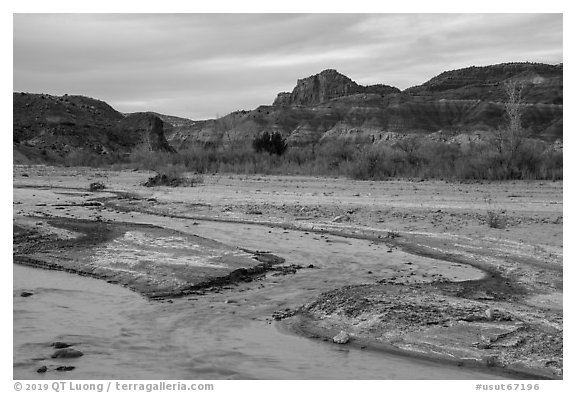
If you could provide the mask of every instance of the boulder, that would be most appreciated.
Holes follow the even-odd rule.
[[[332,338],[333,342],[339,344],[346,344],[349,342],[350,338],[349,334],[348,333],[344,331],[340,331],[337,335]]]
[[[62,359],[77,358],[83,356],[84,354],[80,351],[70,348],[64,348],[58,350],[53,353],[51,357],[54,358],[64,358]]]

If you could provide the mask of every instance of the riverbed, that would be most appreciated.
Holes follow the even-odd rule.
[[[453,363],[427,360],[409,348],[402,356],[368,346],[332,344],[330,336],[312,335],[290,326],[289,316],[326,294],[359,293],[341,304],[371,301],[374,295],[363,290],[391,285],[404,286],[408,291],[460,282],[463,296],[447,299],[460,304],[479,304],[474,318],[498,315],[493,308],[511,315],[511,323],[546,327],[554,340],[553,351],[533,355],[537,369],[552,365],[555,377],[561,376],[562,280],[562,185],[553,183],[460,184],[439,182],[352,182],[347,180],[283,177],[206,176],[203,184],[190,188],[142,187],[146,172],[40,167],[14,167],[14,261],[89,275],[105,280],[14,265],[14,378],[79,379],[107,378],[130,379],[470,379],[522,378],[503,369],[470,364],[460,368]],[[153,278],[160,277],[164,285],[174,277],[191,277],[202,268],[210,276],[232,271],[237,261],[251,270],[249,256],[266,251],[285,261],[285,268],[262,270],[245,280],[225,280],[201,290],[180,290],[178,285],[158,296]],[[66,342],[85,354],[78,359],[52,360],[54,341]],[[485,221],[487,209],[505,209],[506,229],[490,228]],[[353,331],[365,315],[351,317],[342,328]],[[96,192],[87,190],[92,181],[104,182],[106,189]],[[466,323],[456,319],[447,324],[466,328]],[[359,329],[357,339],[371,335]],[[378,341],[388,332],[377,329]],[[75,367],[67,371],[56,371],[59,366]],[[482,286],[483,280],[490,284],[490,294]],[[430,295],[424,291],[418,297],[425,300]],[[456,344],[471,346],[475,340]],[[352,288],[347,292],[338,292],[338,288]],[[46,365],[46,374],[36,371]]]
[[[263,317],[251,318],[236,312],[238,307],[249,308],[257,306],[226,303],[226,293],[192,299],[176,299],[172,303],[147,300],[140,295],[129,290],[100,280],[59,272],[14,265],[14,379],[21,379],[314,379],[505,379],[504,375],[482,369],[464,368],[352,347],[300,337],[282,328],[282,324]],[[65,360],[49,358],[54,349],[49,345],[57,341],[71,343],[85,355],[80,358]],[[44,364],[50,370],[58,366],[75,366],[75,370],[67,372],[50,371],[42,375],[35,371]],[[25,290],[35,293],[28,297],[21,297],[20,293]]]

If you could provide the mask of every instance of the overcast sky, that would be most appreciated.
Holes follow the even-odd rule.
[[[292,90],[297,80],[317,73],[327,68],[334,68],[362,85],[383,83],[403,89],[422,83],[443,71],[475,65],[485,65],[514,61],[528,61],[555,64],[563,62],[562,14],[89,14],[14,14],[14,91],[56,94],[80,94],[104,100],[121,112],[152,111],[195,119],[211,118],[240,109],[252,109],[261,104],[271,104],[278,92]]]

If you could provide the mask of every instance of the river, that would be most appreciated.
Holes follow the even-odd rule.
[[[246,288],[165,302],[151,301],[128,289],[99,280],[66,273],[14,265],[13,312],[14,379],[220,379],[499,379],[504,377],[484,369],[465,368],[348,346],[344,346],[298,336],[283,329],[281,324],[260,313],[259,296],[238,296],[250,291]],[[50,359],[55,349],[49,345],[56,341],[71,343],[85,355],[77,359]],[[74,371],[58,372],[53,369],[61,365],[75,366]],[[41,374],[35,371],[42,365],[48,366],[48,372]],[[33,292],[32,296],[20,297],[23,290]]]

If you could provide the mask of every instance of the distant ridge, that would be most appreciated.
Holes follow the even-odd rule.
[[[282,133],[292,146],[312,144],[330,140],[341,139],[364,143],[370,143],[393,138],[398,134],[414,133],[427,134],[439,132],[450,134],[483,132],[496,129],[505,123],[504,108],[505,95],[503,85],[507,80],[518,80],[525,84],[524,97],[529,107],[523,115],[523,126],[531,131],[535,137],[550,141],[562,138],[563,128],[563,64],[554,65],[527,63],[507,63],[478,67],[470,67],[444,72],[421,84],[402,91],[394,87],[383,84],[368,86],[362,86],[332,68],[296,81],[296,85],[292,91],[279,93],[272,105],[262,105],[251,111],[235,112],[223,117],[220,121],[210,120],[171,129],[167,134],[168,139],[177,149],[196,144],[225,144],[231,141],[246,141],[265,131]]]
[[[13,135],[15,152],[20,156],[37,156],[44,154],[63,156],[75,150],[84,150],[99,154],[127,154],[136,149],[169,151],[184,149],[193,146],[216,146],[234,143],[248,143],[264,131],[281,133],[291,146],[301,146],[339,139],[359,143],[375,143],[409,133],[431,134],[440,132],[444,135],[470,134],[498,129],[506,122],[503,103],[506,99],[502,85],[510,80],[523,82],[526,107],[523,116],[523,125],[534,137],[550,141],[563,138],[563,64],[526,63],[506,63],[479,67],[475,66],[443,72],[420,85],[403,90],[383,84],[362,86],[332,68],[296,81],[293,91],[279,93],[272,105],[262,105],[250,111],[237,111],[217,119],[198,121],[151,112],[124,116],[103,101],[81,96],[53,96],[44,94],[14,93],[14,114]]]

